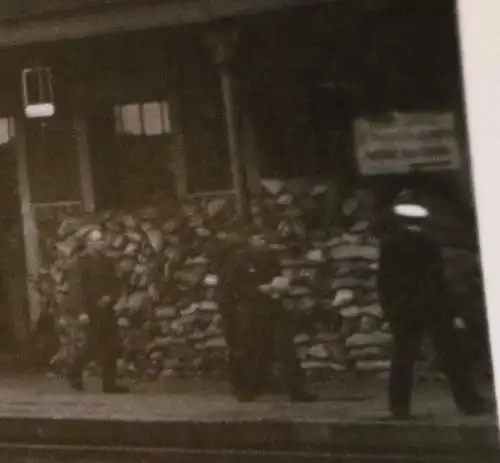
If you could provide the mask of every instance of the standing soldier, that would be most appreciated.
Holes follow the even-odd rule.
[[[272,361],[277,359],[281,364],[284,380],[291,401],[312,401],[316,399],[305,387],[305,378],[293,343],[295,331],[290,315],[285,312],[279,300],[263,293],[260,288],[282,272],[279,260],[269,250],[261,249],[234,251],[219,262],[220,292],[220,305],[229,352],[229,360],[230,376],[234,394],[239,401],[250,401],[269,390]]]
[[[114,306],[122,288],[122,284],[115,268],[114,262],[104,254],[103,230],[95,229],[89,235],[86,252],[80,259],[80,271],[83,309],[88,316],[88,321],[85,346],[75,358],[69,372],[69,380],[71,387],[77,390],[83,390],[83,371],[86,365],[92,360],[97,360],[102,370],[102,388],[104,393],[118,393],[127,392],[127,389],[116,384],[117,376],[117,362],[120,353],[121,343],[119,329],[114,310]]]
[[[389,406],[393,419],[409,419],[411,411],[411,393],[413,385],[413,371],[423,335],[429,333],[448,380],[455,403],[462,412],[468,415],[475,415],[489,412],[492,408],[479,394],[473,382],[473,375],[464,350],[456,324],[456,315],[446,288],[444,266],[440,247],[426,231],[426,221],[429,211],[419,204],[415,192],[406,191],[398,195],[390,218],[391,225],[382,237],[378,280],[380,301],[391,327],[394,339],[389,386]]]

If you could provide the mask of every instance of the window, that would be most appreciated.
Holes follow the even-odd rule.
[[[73,109],[67,101],[61,100],[58,104],[58,108],[55,114],[46,124],[42,124],[37,120],[29,119],[25,120],[24,127],[26,142],[27,162],[30,181],[30,191],[32,201],[38,203],[63,201],[78,201],[81,197],[78,159],[75,153],[77,140],[74,134]]]
[[[172,130],[169,104],[165,99],[156,99],[109,101],[97,104],[88,116],[89,140],[93,166],[93,174],[96,197],[96,207],[100,209],[114,208],[133,209],[158,204],[175,196],[177,189],[175,178],[172,171]]]
[[[5,145],[15,137],[15,130],[14,119],[10,117],[0,117],[0,146]]]
[[[158,136],[171,133],[171,127],[168,102],[164,101],[153,101],[151,102],[127,104],[123,105],[114,105],[115,130],[118,134],[122,134],[138,136]]]
[[[14,118],[6,116],[0,116],[0,212],[0,222],[4,233],[9,226],[8,223],[12,218],[12,224],[17,223],[19,216],[18,180],[17,165]]]

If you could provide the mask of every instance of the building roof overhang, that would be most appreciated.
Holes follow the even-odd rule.
[[[136,31],[180,25],[203,23],[228,18],[265,12],[278,11],[282,9],[333,2],[338,0],[162,0],[71,0],[63,7],[61,2],[55,2],[51,8],[42,6],[49,1],[36,0],[38,7],[28,8],[18,8],[14,12],[0,11],[0,49],[31,44],[83,38],[109,34]],[[31,4],[33,0],[16,0],[21,4]]]

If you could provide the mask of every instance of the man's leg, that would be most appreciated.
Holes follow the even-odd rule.
[[[102,378],[102,386],[103,392],[108,393],[122,393],[129,392],[127,388],[120,386],[116,385],[117,379],[117,357],[116,352],[110,351],[108,352],[104,352],[101,358]]]
[[[423,329],[416,322],[412,328],[411,323],[394,323],[392,327],[393,335],[393,342],[388,394],[389,407],[391,415],[395,418],[400,419],[406,419],[410,417],[411,413],[411,399],[414,377],[414,366],[419,350],[423,333]]]
[[[276,355],[276,347],[274,337],[274,321],[270,315],[270,310],[273,308],[266,305],[267,301],[265,298],[262,302],[258,301],[259,306],[254,309],[254,319],[252,337],[252,350],[251,355],[253,359],[252,362],[254,370],[252,374],[254,378],[253,385],[257,394],[273,393],[276,389],[275,378],[273,367]]]
[[[70,386],[74,389],[79,391],[83,391],[84,387],[83,382],[83,372],[85,367],[89,362],[92,358],[93,350],[91,345],[87,342],[81,351],[77,353],[68,371],[68,375],[67,375]]]
[[[116,384],[117,380],[117,363],[121,350],[121,342],[119,328],[112,307],[102,308],[99,332],[98,334],[99,356],[102,372],[102,380],[103,392],[110,393],[118,393],[127,392],[127,388],[121,387]]]
[[[454,326],[452,316],[441,312],[440,313],[438,307],[434,313],[438,316],[432,317],[429,328],[433,343],[437,351],[442,368],[447,377],[453,396],[455,402],[458,408],[465,413],[471,415],[485,413],[491,411],[493,407],[482,398],[474,382],[474,377],[471,363],[456,327]]]
[[[228,359],[229,377],[233,394],[240,401],[251,401],[256,397],[253,392],[252,381],[254,380],[253,373],[255,367],[252,363],[254,359],[251,356],[251,340],[249,335],[251,331],[251,327],[247,326],[250,322],[247,315],[235,301],[231,306],[227,302],[220,307],[223,320],[225,337],[228,348]]]
[[[236,330],[239,335],[237,340],[235,336],[228,345],[229,349],[229,359],[230,377],[233,393],[238,400],[243,401],[249,401],[254,399],[256,395],[254,386],[256,365],[256,360],[252,353],[251,345],[249,345],[252,341],[244,330]]]
[[[269,388],[270,382],[270,371],[272,356],[272,348],[269,335],[270,331],[270,326],[266,324],[266,320],[259,311],[254,306],[249,306],[243,320],[241,322],[240,346],[242,353],[241,361],[242,385],[245,392],[248,396],[254,398],[263,393]]]
[[[295,330],[291,321],[285,315],[278,318],[279,325],[275,327],[275,347],[283,369],[284,378],[291,401],[298,402],[311,402],[316,400],[316,396],[307,389],[306,384],[306,379],[299,359],[295,348],[294,339]]]

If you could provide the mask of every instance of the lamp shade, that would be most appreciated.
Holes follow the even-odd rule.
[[[53,116],[55,113],[55,107],[53,103],[40,103],[38,104],[33,104],[25,106],[25,114],[27,118],[32,119],[48,118]]]

